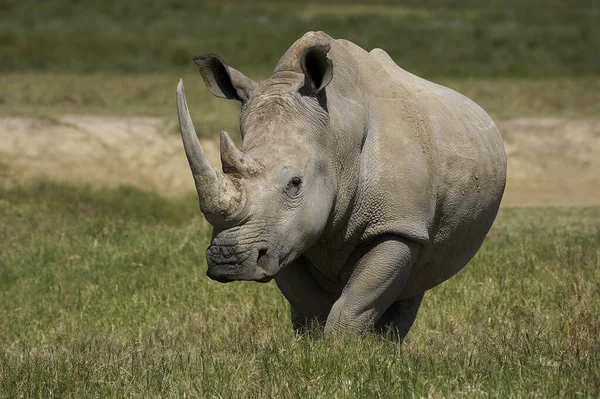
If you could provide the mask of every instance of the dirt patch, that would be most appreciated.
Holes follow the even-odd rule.
[[[505,205],[517,205],[530,206],[547,205],[580,206],[600,204],[600,118],[577,119],[573,120],[556,118],[520,118],[498,123],[504,139],[508,160],[508,177],[506,193],[503,201]]]
[[[44,179],[112,186],[129,185],[171,196],[193,191],[194,187],[179,136],[173,133],[174,126],[158,118],[134,118],[79,116],[70,115],[52,119],[17,117],[0,117],[0,184],[13,184]],[[501,122],[499,126],[504,138],[509,161],[507,188],[503,204],[510,206],[565,205],[600,205],[600,118],[578,119],[574,120],[553,118],[520,118]],[[217,140],[203,140],[202,144],[214,165],[219,165]]]
[[[174,195],[195,189],[179,136],[171,133],[174,127],[157,118],[131,118],[76,116],[65,116],[52,120],[16,117],[0,117],[0,175],[0,181],[10,184],[45,179],[60,181],[112,186],[127,185]],[[202,142],[213,163],[218,164],[218,148],[213,140]]]

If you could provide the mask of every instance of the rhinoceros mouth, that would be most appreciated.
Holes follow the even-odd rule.
[[[271,281],[280,268],[279,258],[266,248],[259,248],[252,263],[247,257],[243,262],[238,263],[229,261],[221,262],[225,259],[214,258],[209,256],[207,260],[208,265],[207,276],[212,279],[219,282],[224,283],[235,281],[254,281],[264,283]]]
[[[263,270],[257,267],[255,270],[243,271],[240,270],[239,265],[221,265],[207,269],[207,276],[211,279],[222,283],[226,283],[236,281],[254,281],[264,283],[271,281],[274,276],[270,276]]]

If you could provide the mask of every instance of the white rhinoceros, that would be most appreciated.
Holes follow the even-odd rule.
[[[386,52],[378,48],[368,52],[347,40],[335,40],[323,32],[309,32],[296,41],[280,60],[270,78],[258,84],[212,55],[194,59],[211,94],[241,102],[240,128],[244,147],[238,150],[226,132],[221,132],[222,174],[209,163],[197,139],[187,107],[181,80],[178,87],[177,98],[181,134],[199,197],[201,211],[215,229],[206,254],[209,277],[221,282],[240,280],[275,281],[291,305],[294,330],[301,332],[317,320],[327,334],[340,331],[361,334],[373,331],[402,340],[413,323],[425,291],[453,276],[475,255],[495,219],[505,186],[506,160],[500,132],[486,112],[471,100],[452,90],[417,77],[396,65]]]

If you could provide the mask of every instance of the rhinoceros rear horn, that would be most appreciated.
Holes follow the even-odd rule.
[[[305,76],[305,83],[302,91],[307,94],[315,94],[319,92],[329,84],[333,76],[333,66],[332,62],[327,56],[327,54],[330,49],[330,45],[317,45],[306,48],[301,55],[300,65]]]
[[[245,193],[240,183],[234,178],[224,175],[213,167],[207,158],[198,139],[189,113],[182,80],[180,80],[177,89],[177,105],[180,130],[186,155],[195,183],[200,203],[200,207],[206,218],[213,226],[222,226],[234,222],[242,209],[245,198]]]
[[[237,148],[235,144],[226,131],[222,130],[220,138],[220,148],[222,167],[224,173],[239,176],[249,177],[257,174],[262,170],[262,166],[254,159],[247,155]]]

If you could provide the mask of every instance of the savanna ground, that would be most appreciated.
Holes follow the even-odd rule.
[[[0,0],[0,397],[600,397],[600,150],[600,52],[600,7],[594,2],[547,2],[541,7],[522,1],[424,1],[356,3],[241,2],[149,1],[61,1],[45,2]],[[241,283],[222,285],[206,279],[204,253],[211,231],[200,215],[177,132],[173,103],[176,80],[183,75],[194,120],[207,148],[214,156],[214,134],[223,128],[236,133],[238,105],[209,97],[189,57],[212,51],[255,79],[266,77],[287,47],[305,31],[319,28],[367,48],[384,47],[403,68],[467,94],[491,113],[503,132],[509,158],[509,184],[504,208],[479,253],[459,275],[427,293],[416,322],[403,346],[375,337],[295,337],[291,331],[288,307],[274,284]]]

